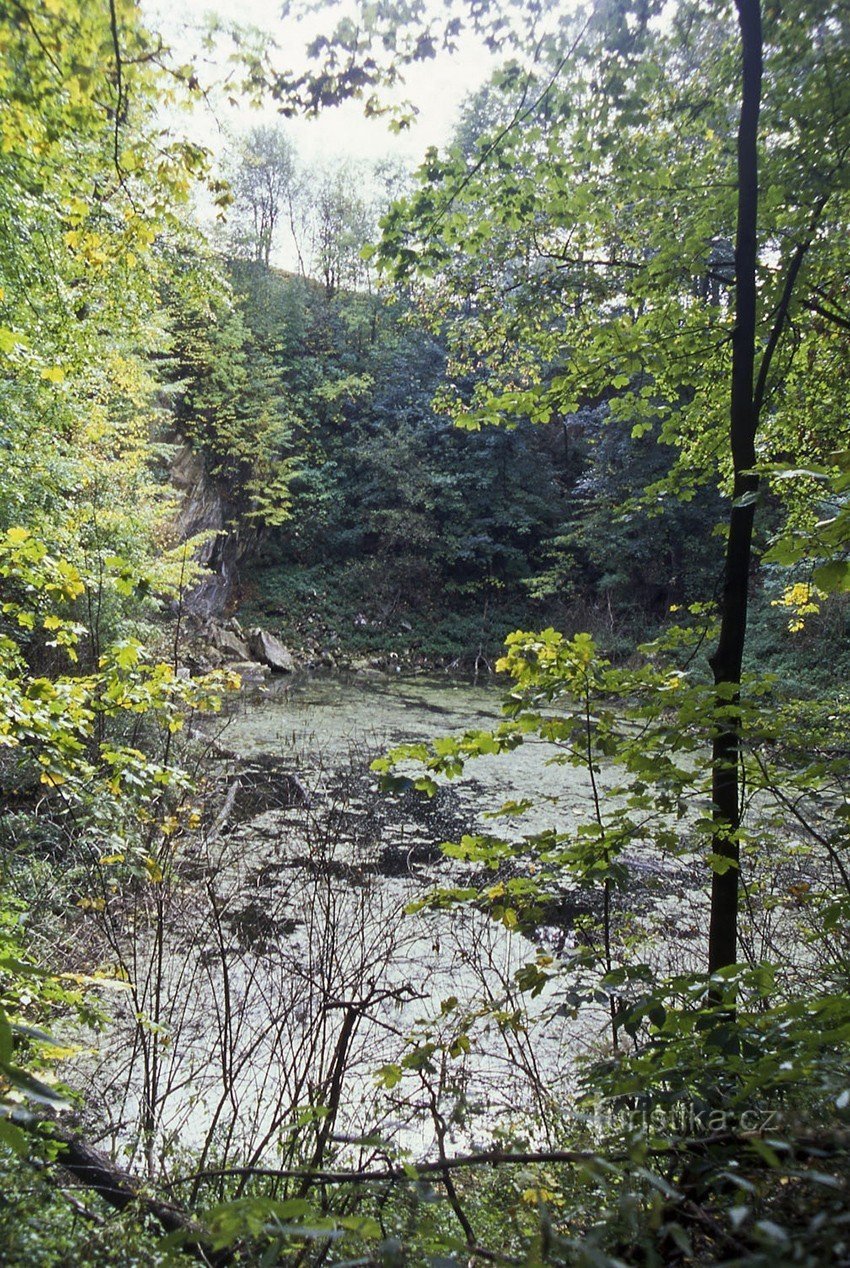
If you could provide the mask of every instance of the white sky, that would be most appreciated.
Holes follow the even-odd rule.
[[[220,94],[213,94],[214,108],[199,106],[191,126],[181,128],[225,158],[232,138],[260,123],[278,123],[295,145],[302,164],[310,168],[344,159],[372,161],[391,156],[414,168],[429,146],[446,144],[456,124],[462,100],[488,78],[498,63],[473,36],[462,38],[457,52],[408,68],[396,99],[411,101],[420,111],[412,128],[397,135],[389,131],[386,119],[364,117],[362,102],[352,101],[328,110],[316,119],[282,119],[271,104],[258,110],[244,104],[234,107]],[[304,24],[280,18],[278,0],[167,0],[143,0],[143,8],[148,25],[159,31],[181,60],[196,64],[203,87],[225,78],[227,49],[213,57],[202,49],[199,29],[209,13],[272,33],[280,47],[275,60],[282,70],[303,66],[306,40],[322,32],[321,14],[307,28]],[[293,264],[283,243],[277,261],[287,268]],[[331,27],[337,19],[333,14],[324,27]]]

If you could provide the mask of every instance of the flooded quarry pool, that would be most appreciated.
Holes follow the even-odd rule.
[[[268,756],[284,758],[297,767],[307,789],[322,795],[346,772],[362,773],[373,759],[400,743],[495,727],[503,720],[500,686],[434,678],[389,677],[376,672],[368,677],[318,676],[292,682],[286,679],[245,697],[233,711],[221,733],[222,745],[243,757]],[[531,739],[507,756],[483,756],[470,763],[464,776],[451,782],[452,800],[469,821],[482,827],[487,821],[483,816],[504,802],[533,795],[541,801],[536,812],[522,818],[525,832],[551,823],[551,803],[546,798],[559,798],[559,812],[575,823],[588,812],[591,794],[585,776],[573,768],[548,764],[556,752],[554,746]]]
[[[474,904],[418,906],[435,887],[487,885],[488,876],[442,854],[441,843],[495,827],[485,815],[507,800],[533,797],[536,806],[520,820],[499,819],[497,831],[507,838],[553,825],[567,831],[590,812],[590,790],[585,771],[551,763],[554,747],[534,740],[505,755],[479,758],[430,798],[413,790],[396,797],[381,793],[370,762],[395,744],[498,725],[501,694],[495,685],[368,675],[277,680],[262,689],[245,689],[225,720],[219,719],[204,762],[204,826],[175,859],[173,871],[135,911],[124,952],[130,989],[118,1004],[118,1023],[100,1045],[89,1076],[99,1103],[108,1107],[114,1140],[131,1138],[154,1174],[178,1148],[200,1151],[200,1166],[267,1165],[316,1168],[340,1159],[362,1166],[379,1157],[422,1154],[441,1141],[463,1148],[499,1132],[552,1140],[574,1094],[576,1057],[605,1045],[610,1018],[604,1003],[576,1014],[565,1002],[563,976],[531,995],[519,987],[530,968],[547,971],[573,948],[575,912],[593,912],[593,901],[577,890],[564,897],[563,917],[527,936],[492,919]]]

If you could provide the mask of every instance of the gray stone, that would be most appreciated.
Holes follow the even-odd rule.
[[[212,645],[225,655],[227,660],[246,661],[251,658],[251,652],[247,643],[229,628],[215,626],[211,633],[211,639]]]
[[[250,682],[258,682],[268,677],[271,671],[268,666],[264,664],[260,664],[253,660],[246,660],[248,661],[232,663],[229,667],[234,671],[238,672],[243,681]]]
[[[243,559],[250,555],[256,544],[257,530],[240,522],[237,528],[232,527],[236,514],[224,484],[212,478],[206,471],[203,459],[184,438],[178,436],[170,464],[171,481],[178,494],[178,505],[171,527],[171,534],[179,542],[201,535],[203,539],[193,552],[193,557],[205,570],[191,589],[181,598],[183,612],[204,618],[221,615],[232,600],[238,585],[239,567]],[[237,637],[241,637],[241,630],[233,630]]]
[[[251,655],[277,673],[291,673],[295,671],[296,666],[291,652],[276,637],[265,630],[255,628],[249,632],[248,643]]]

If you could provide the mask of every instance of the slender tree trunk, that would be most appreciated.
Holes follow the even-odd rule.
[[[734,470],[733,502],[729,520],[719,642],[712,660],[719,720],[712,748],[713,853],[722,861],[712,878],[708,965],[709,973],[736,962],[739,877],[740,777],[741,718],[738,709],[743,654],[746,634],[749,573],[752,553],[752,533],[758,477],[753,473],[758,412],[754,397],[757,302],[756,283],[758,190],[758,124],[761,98],[762,58],[761,8],[759,0],[736,0],[742,41],[742,98],[737,147],[738,169],[738,202],[735,259],[736,285],[736,319],[733,341],[730,419],[730,441]]]

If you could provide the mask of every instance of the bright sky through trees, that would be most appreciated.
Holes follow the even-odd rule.
[[[144,7],[151,27],[162,32],[178,56],[196,64],[204,88],[216,85],[196,113],[192,134],[226,163],[233,150],[235,140],[259,123],[279,124],[296,147],[301,161],[311,169],[346,160],[372,162],[391,157],[413,169],[429,146],[441,146],[449,140],[464,98],[484,82],[498,62],[473,35],[463,35],[456,53],[405,69],[405,83],[391,99],[412,102],[418,113],[412,128],[399,132],[389,130],[387,118],[366,118],[362,102],[350,101],[324,112],[317,119],[281,119],[272,104],[253,108],[243,100],[231,105],[221,86],[228,76],[228,57],[235,47],[229,36],[220,35],[215,50],[201,50],[203,28],[215,17],[224,27],[235,22],[270,34],[279,47],[274,62],[282,68],[303,66],[306,41],[324,32],[322,14],[309,23],[280,18],[279,0],[220,0],[212,5],[207,0],[148,0]],[[282,240],[274,257],[282,267],[295,267],[294,249]],[[338,15],[324,22],[328,28]]]

